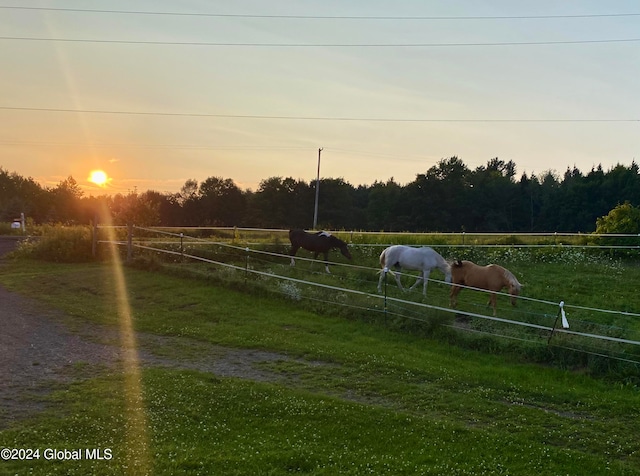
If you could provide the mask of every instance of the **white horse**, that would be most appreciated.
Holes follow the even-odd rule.
[[[382,282],[387,271],[392,267],[399,271],[403,268],[420,271],[418,278],[410,289],[412,289],[421,281],[423,281],[423,295],[426,295],[428,279],[432,269],[437,268],[444,273],[446,282],[451,283],[451,266],[444,258],[430,247],[415,248],[402,245],[394,245],[383,250],[380,256],[380,264],[383,270],[380,274],[378,286],[378,292],[382,292]],[[395,277],[398,287],[403,290],[399,274],[393,273]]]

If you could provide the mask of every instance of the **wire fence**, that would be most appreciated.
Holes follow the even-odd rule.
[[[545,349],[569,351],[596,358],[603,358],[636,365],[640,364],[640,313],[592,307],[520,295],[518,308],[500,309],[499,316],[490,315],[484,302],[487,298],[486,291],[464,286],[468,297],[453,310],[448,304],[449,284],[437,279],[429,279],[427,297],[418,292],[400,294],[393,281],[383,276],[384,288],[381,294],[376,289],[381,270],[377,267],[332,262],[333,274],[328,275],[318,261],[298,255],[295,260],[307,264],[293,268],[290,264],[291,256],[285,252],[288,244],[287,230],[223,228],[178,229],[130,227],[127,238],[113,242],[98,239],[98,243],[113,243],[127,248],[130,256],[134,249],[166,256],[180,263],[196,263],[214,267],[218,275],[227,273],[227,277],[247,283],[251,280],[267,286],[274,292],[294,301],[306,301],[343,310],[395,322],[415,322],[429,326],[439,326],[453,332],[483,338],[499,339]],[[395,241],[391,243],[360,243],[353,245],[365,249],[375,247],[382,248],[400,241],[396,235],[375,234]],[[604,249],[633,249],[637,246],[584,245]],[[353,239],[355,232],[336,232]],[[545,239],[558,234],[536,234]],[[193,236],[204,232],[218,236]],[[427,234],[441,240],[443,234]],[[492,244],[487,246],[520,246]],[[617,235],[627,239],[631,235]],[[485,234],[494,237],[506,235]],[[496,293],[500,296],[510,296],[504,293]],[[402,279],[409,279],[404,273]]]
[[[632,234],[610,233],[606,234],[590,233],[548,232],[512,233],[498,232],[389,232],[325,230],[344,239],[352,244],[365,247],[389,246],[395,244],[420,244],[435,247],[501,247],[508,246],[516,248],[537,248],[553,246],[568,248],[621,249],[640,250],[640,234]],[[136,231],[144,231],[174,237],[179,236],[181,232],[187,232],[191,239],[195,239],[197,234],[208,237],[203,242],[211,243],[211,237],[219,237],[222,243],[231,238],[249,245],[256,244],[264,245],[264,237],[279,238],[284,241],[288,241],[288,230],[282,229],[243,227],[212,227],[136,227]],[[126,226],[114,227],[124,229]]]

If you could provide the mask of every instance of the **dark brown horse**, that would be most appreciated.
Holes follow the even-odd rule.
[[[457,296],[462,287],[457,285],[459,285],[491,291],[489,303],[492,307],[494,316],[496,315],[496,293],[502,289],[507,288],[511,297],[511,303],[515,306],[517,297],[521,289],[521,285],[513,274],[508,270],[496,264],[490,264],[486,266],[480,266],[470,261],[464,261],[456,260],[451,266],[452,283],[453,283],[450,293],[450,303],[451,307],[455,308],[457,304]]]
[[[289,237],[291,244],[291,266],[295,266],[295,262],[294,257],[299,249],[302,248],[314,252],[314,259],[316,259],[321,252],[324,256],[326,273],[330,273],[328,265],[328,254],[330,249],[339,249],[343,255],[349,259],[352,258],[346,243],[327,232],[323,231],[315,233],[308,233],[300,229],[289,230]]]

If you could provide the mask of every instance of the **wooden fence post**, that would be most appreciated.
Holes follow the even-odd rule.
[[[92,254],[93,258],[95,258],[97,253],[98,229],[98,215],[96,214],[93,221],[92,234]]]
[[[127,227],[128,231],[127,242],[127,262],[130,262],[132,258],[133,252],[132,240],[133,236],[133,224],[128,224]]]

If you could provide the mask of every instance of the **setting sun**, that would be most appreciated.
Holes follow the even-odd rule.
[[[88,181],[93,183],[99,186],[105,186],[108,181],[109,180],[107,175],[104,171],[100,170],[93,170],[90,174],[88,180]]]

